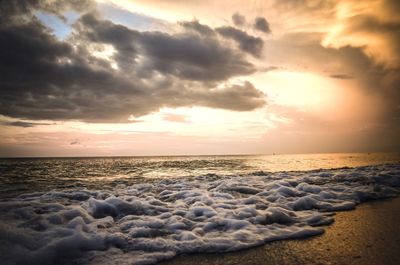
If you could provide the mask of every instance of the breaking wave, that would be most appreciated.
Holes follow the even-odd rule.
[[[136,184],[128,186],[120,185],[115,188],[102,190],[72,189],[58,190],[45,193],[24,194],[12,199],[0,202],[0,254],[3,264],[60,264],[74,262],[85,264],[151,264],[183,253],[204,252],[219,252],[234,251],[259,245],[276,240],[311,236],[323,233],[323,226],[333,222],[333,211],[351,210],[361,201],[398,196],[400,189],[400,164],[388,164],[384,165],[334,169],[269,173],[263,172],[234,176],[223,176],[212,174],[204,175],[192,178],[164,179],[144,184]]]

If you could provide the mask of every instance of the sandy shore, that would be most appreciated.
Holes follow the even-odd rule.
[[[335,223],[326,228],[326,232],[322,235],[310,238],[298,240],[290,240],[274,242],[255,248],[233,253],[203,254],[183,255],[161,264],[167,265],[178,265],[189,264],[193,265],[208,264],[214,265],[245,264],[251,265],[260,264],[356,264],[400,264],[400,198],[390,199],[371,202],[360,204],[355,211],[340,212],[335,215]]]

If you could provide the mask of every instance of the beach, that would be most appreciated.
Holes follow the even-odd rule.
[[[0,200],[0,259],[5,264],[119,264],[155,264],[169,260],[166,264],[398,264],[399,242],[398,228],[400,200],[393,198],[400,196],[400,163],[387,163],[398,158],[368,155],[335,155],[202,157],[186,157],[37,159],[2,159],[2,185]],[[340,168],[329,168],[331,160],[342,160]],[[287,170],[267,172],[268,167],[276,165]],[[286,161],[293,167],[287,168]]]
[[[400,198],[389,199],[366,202],[357,206],[356,210],[339,212],[334,216],[335,222],[331,225],[327,226],[324,234],[308,238],[296,240],[285,240],[268,243],[263,246],[232,253],[204,254],[183,255],[162,263],[164,265],[173,265],[190,264],[194,265],[209,264],[217,265],[240,264],[254,265],[259,264],[380,264],[400,264]]]

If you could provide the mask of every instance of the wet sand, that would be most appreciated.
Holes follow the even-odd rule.
[[[388,264],[400,265],[400,198],[396,198],[364,203],[358,206],[356,210],[336,213],[334,224],[327,227],[325,233],[319,236],[297,240],[290,240],[273,242],[259,247],[232,253],[202,254],[183,255],[162,263],[164,265],[181,265],[185,264],[196,265],[237,265],[242,264],[246,265],[267,264],[294,264],[298,265],[315,264]]]

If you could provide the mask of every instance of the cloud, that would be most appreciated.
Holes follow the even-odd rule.
[[[220,89],[214,89],[209,93],[200,93],[195,96],[206,106],[213,107],[217,107],[225,109],[230,109],[232,105],[235,105],[235,102],[241,102],[241,104],[236,106],[236,111],[249,111],[264,106],[266,103],[265,99],[265,95],[260,91],[255,88],[252,83],[246,81],[242,84],[227,85]]]
[[[158,110],[163,107],[204,106],[240,111],[252,110],[265,104],[264,95],[249,83],[233,86],[225,85],[224,90],[217,89],[233,77],[244,76],[256,72],[257,68],[246,59],[246,52],[256,56],[260,56],[263,43],[261,39],[253,37],[242,31],[227,27],[216,30],[195,21],[181,23],[183,30],[179,32],[169,33],[154,31],[137,31],[102,18],[91,9],[90,2],[75,6],[67,1],[55,2],[34,2],[30,5],[23,5],[24,1],[16,1],[13,5],[4,0],[1,4],[1,19],[4,23],[0,23],[0,84],[0,114],[10,117],[37,120],[78,120],[90,122],[128,122],[129,117],[139,117]],[[38,10],[43,10],[62,16],[62,12],[76,8],[82,15],[73,26],[73,33],[64,41],[57,39],[33,14]],[[239,49],[227,39],[232,39],[238,43]]]
[[[41,10],[58,16],[64,20],[63,12],[73,10],[80,12],[91,10],[94,10],[95,6],[94,2],[90,0],[68,0],[46,1],[32,0],[34,1],[20,0],[16,0],[12,1],[2,1],[0,11],[0,21],[7,24],[26,19],[31,15],[38,10]]]
[[[234,25],[240,27],[245,25],[246,21],[245,17],[237,12],[232,15],[232,20],[234,24]]]
[[[349,1],[340,1],[336,3],[334,20],[332,22],[334,26],[330,27],[322,40],[323,47],[339,50],[344,50],[351,47],[362,52],[365,57],[362,62],[355,60],[351,57],[348,57],[344,65],[357,65],[357,68],[351,71],[355,73],[358,80],[362,85],[363,89],[371,93],[377,99],[382,99],[383,110],[379,117],[378,127],[393,131],[399,131],[400,110],[397,107],[400,101],[400,55],[400,24],[399,1],[395,0],[386,0],[365,2],[363,1],[347,0]],[[392,142],[399,142],[397,139]]]
[[[240,49],[245,52],[249,53],[255,57],[261,57],[262,52],[264,44],[263,40],[261,38],[252,36],[248,34],[244,31],[228,26],[223,26],[225,27],[220,27],[215,30],[224,37],[232,39],[238,43]]]
[[[354,77],[354,76],[347,74],[333,74],[329,75],[329,77],[337,79],[353,79]]]
[[[398,1],[384,0],[380,1],[368,2],[352,1],[342,1],[337,6],[337,13],[335,22],[336,26],[331,28],[323,41],[323,45],[327,47],[339,48],[347,46],[358,47],[362,49],[366,55],[372,59],[377,64],[389,69],[400,69],[400,14],[398,11]]]
[[[188,21],[182,22],[179,24],[185,28],[185,29],[190,30],[191,30],[205,36],[215,36],[215,31],[210,27],[206,25],[202,24],[197,20],[193,20],[195,21]]]
[[[120,25],[116,25],[109,21],[100,20],[93,15],[86,15],[81,20],[82,29],[79,35],[84,35],[88,38],[89,42],[107,43],[112,45],[117,51],[115,59],[121,69],[128,69],[132,67],[141,75],[140,77],[154,73],[155,71],[166,75],[193,81],[222,81],[234,76],[250,74],[256,71],[255,67],[251,63],[247,62],[241,53],[218,39],[213,37],[214,31],[210,28],[195,21],[181,23],[185,29],[195,30],[202,35],[193,34],[192,31],[175,34],[174,35],[158,32],[141,32],[129,29]],[[143,57],[142,64],[138,65],[135,60],[139,55]],[[127,58],[131,58],[127,65],[126,63]]]
[[[265,51],[268,56],[268,62],[274,65],[283,66],[289,69],[298,69],[305,64],[308,67],[306,71],[321,74],[335,78],[348,78],[353,77],[349,82],[338,84],[338,92],[341,86],[346,87],[349,98],[345,101],[353,105],[359,104],[359,108],[354,107],[352,111],[346,113],[346,117],[351,117],[357,115],[357,119],[348,124],[349,128],[363,127],[367,124],[379,124],[375,129],[362,132],[364,135],[369,137],[378,145],[390,142],[399,147],[399,142],[398,137],[386,136],[388,132],[400,132],[400,110],[398,107],[400,100],[400,71],[387,69],[384,66],[376,64],[373,59],[364,52],[362,47],[345,46],[339,48],[329,47],[321,45],[321,41],[325,35],[313,32],[299,32],[287,34],[281,37],[268,40]],[[350,98],[351,93],[356,91],[360,93],[360,99],[358,104],[356,98]],[[315,133],[315,130],[309,125],[303,127]],[[338,113],[343,110],[344,102],[338,110]]]
[[[44,125],[53,125],[53,123],[48,123],[34,122],[16,121],[2,121],[1,120],[0,125],[11,126],[27,128]]]
[[[71,145],[80,145],[81,143],[79,139],[74,139],[76,140],[71,141],[70,144]]]
[[[210,38],[210,37],[215,38],[217,33],[221,35],[223,38],[230,39],[234,40],[239,46],[239,47],[243,52],[248,53],[256,57],[260,57],[264,46],[264,42],[261,38],[253,36],[242,30],[229,26],[225,26],[216,28],[215,30],[208,26],[200,23],[196,20],[195,21],[187,22],[180,23],[184,28],[190,30],[199,34],[205,37]]]
[[[257,30],[261,31],[265,33],[271,33],[271,30],[269,24],[265,18],[261,17],[258,17],[255,19],[254,28]]]

